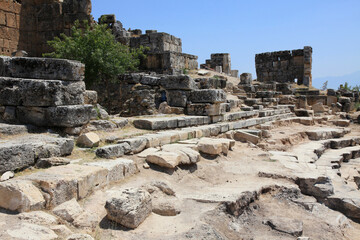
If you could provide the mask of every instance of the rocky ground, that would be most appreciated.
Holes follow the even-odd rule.
[[[83,176],[87,184],[98,181],[99,183],[85,193],[76,193],[84,196],[79,201],[73,200],[60,204],[61,194],[49,202],[55,205],[46,210],[16,213],[2,209],[0,213],[0,239],[92,239],[172,239],[349,239],[353,240],[360,239],[360,195],[359,188],[360,166],[360,126],[355,124],[343,128],[333,117],[312,119],[306,118],[302,121],[276,121],[252,127],[254,133],[262,129],[262,136],[255,138],[256,134],[244,141],[235,132],[229,132],[210,139],[193,139],[170,147],[162,146],[162,151],[167,148],[176,153],[184,145],[196,152],[200,152],[199,158],[191,164],[180,163],[174,167],[161,167],[142,153],[126,156],[127,160],[133,160],[134,165],[127,165],[120,178],[102,185],[100,180],[89,180],[95,176],[100,179],[103,174],[97,169],[86,169],[90,174],[75,171],[86,171],[76,166],[104,160],[95,157],[91,149],[86,151],[76,147],[69,158],[70,164],[45,170],[29,170],[16,175],[15,179],[35,179],[45,172],[72,177],[71,168],[77,177]],[[220,146],[220,154],[206,154],[202,148],[218,142],[216,139],[231,138],[236,140]],[[130,209],[120,220],[113,208],[125,196]],[[43,189],[47,187],[43,181],[37,181]],[[171,164],[170,160],[165,164]],[[123,225],[118,222],[124,221]]]

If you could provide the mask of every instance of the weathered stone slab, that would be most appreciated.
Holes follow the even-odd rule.
[[[0,104],[8,106],[24,106],[45,107],[50,106],[73,105],[79,105],[84,104],[85,83],[83,81],[75,82],[71,82],[55,80],[46,80],[48,81],[40,80],[20,79],[12,78],[0,77]]]
[[[77,61],[68,60],[62,59],[40,58],[15,57],[11,58],[10,57],[0,56],[0,76],[19,78],[42,79],[46,79],[72,81],[82,81],[84,78],[85,69],[85,65]]]
[[[186,110],[186,111],[188,115],[207,116],[215,116],[222,115],[226,113],[226,105],[221,103],[212,104],[206,103],[198,103],[196,104],[188,104]]]
[[[187,101],[187,95],[188,95],[186,91],[174,90],[170,90],[166,92],[167,98],[167,103],[172,107],[186,107]]]
[[[51,107],[47,109],[47,112],[46,117],[49,123],[49,126],[68,127],[72,127],[81,126],[89,122],[90,121],[91,113],[93,106],[91,105],[75,105],[71,106],[67,106]]]
[[[59,138],[43,135],[37,136],[23,137],[15,140],[5,142],[1,142],[0,147],[0,173],[8,171],[13,171],[34,165],[36,160],[42,158],[56,157],[65,156],[71,154],[74,146],[74,141],[71,139],[63,138]]]
[[[81,147],[89,148],[96,147],[98,146],[100,142],[100,138],[99,137],[96,133],[92,132],[90,132],[88,133],[82,134],[77,140],[76,144]]]
[[[130,145],[131,151],[131,152],[135,154],[140,152],[144,150],[146,148],[147,140],[146,138],[142,137],[133,137],[135,138],[123,139],[118,141],[118,143],[126,143]]]
[[[193,103],[218,103],[225,102],[226,100],[226,94],[223,90],[219,89],[204,89],[200,90],[194,90],[190,93],[189,100],[190,101]]]
[[[123,156],[126,154],[131,152],[131,148],[129,144],[125,142],[122,143],[114,145],[111,145],[99,148],[96,150],[96,154],[98,157],[110,159],[108,158],[114,158]]]
[[[157,118],[141,119],[137,119],[133,121],[134,126],[137,128],[151,130],[157,130],[168,129],[177,128],[178,124],[178,118],[173,118],[167,117],[169,118]]]
[[[100,167],[79,165],[75,164],[71,164],[64,166],[54,167],[23,177],[26,180],[34,181],[42,190],[48,194],[48,198],[46,199],[48,207],[52,208],[60,204],[75,198],[79,200],[88,196],[97,186],[104,186],[107,182],[107,178],[108,170]]]
[[[235,131],[234,135],[234,139],[237,141],[242,141],[246,142],[248,141],[254,144],[257,144],[260,140],[260,138],[259,137],[244,131],[238,131],[240,130],[236,131]]]
[[[33,185],[31,181],[17,180],[11,180],[4,182],[0,183],[0,207],[8,210],[20,212],[24,212],[38,210],[45,208],[45,200],[40,190]]]
[[[185,90],[189,91],[197,88],[195,81],[190,77],[186,75],[168,75],[161,78],[160,83],[161,86],[168,90]]]
[[[178,165],[179,165],[182,159],[182,158],[181,154],[173,152],[170,152],[160,151],[149,155],[146,157],[146,161],[157,165],[159,166],[173,169],[174,168]]]

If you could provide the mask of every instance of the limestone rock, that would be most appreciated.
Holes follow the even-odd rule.
[[[113,158],[120,157],[126,154],[131,152],[131,148],[129,144],[125,142],[123,143],[118,144],[114,145],[111,145],[99,148],[96,150],[96,154],[98,157],[105,158],[110,159],[108,158]]]
[[[94,229],[100,223],[99,218],[96,213],[87,212],[83,212],[78,216],[76,217],[72,224],[76,227],[79,228],[87,228]]]
[[[213,139],[209,138],[201,138],[198,144],[198,148],[200,152],[207,154],[214,155],[218,155],[223,152],[222,145],[222,143],[217,141],[213,141]]]
[[[255,144],[259,143],[260,139],[259,137],[241,130],[239,131],[235,131],[234,135],[234,139],[237,141],[251,142],[251,143]]]
[[[98,96],[97,92],[95,91],[86,90],[84,94],[84,104],[93,104],[91,105],[97,104]]]
[[[151,197],[149,193],[141,189],[137,188],[130,188],[114,193],[112,197],[106,201],[105,207],[107,212],[107,218],[129,228],[137,228],[150,214],[152,210],[152,204]]]
[[[91,105],[67,105],[69,106],[65,106],[51,107],[46,110],[46,118],[48,123],[46,124],[49,126],[68,127],[72,127],[81,126],[88,123],[90,120],[91,113],[93,106]]]
[[[58,219],[55,217],[45,212],[41,211],[35,211],[31,212],[28,212],[19,214],[18,216],[20,220],[30,223],[34,224],[49,225],[54,225],[58,223]]]
[[[11,239],[17,240],[25,240],[23,239],[30,240],[49,240],[58,239],[58,236],[49,228],[43,226],[27,223],[22,223],[19,228],[11,229],[7,230],[6,233],[11,236]]]
[[[65,239],[68,240],[94,240],[94,238],[87,234],[73,234],[69,236]]]
[[[166,198],[161,197],[159,198],[152,198],[152,203],[153,207],[152,211],[157,214],[163,216],[175,216],[181,213],[181,211],[180,207],[178,203],[178,199],[176,198],[170,198],[166,197]]]
[[[78,203],[75,198],[71,200],[63,203],[53,209],[52,212],[56,215],[68,222],[73,222],[77,216],[78,217],[84,210],[83,209]]]
[[[14,177],[14,172],[10,171],[8,171],[1,175],[0,182],[6,181]]]
[[[13,211],[24,212],[38,210],[45,208],[45,200],[42,194],[39,189],[34,186],[30,181],[16,180],[11,180],[1,183],[0,184],[0,207]]]
[[[314,112],[315,113],[321,113],[325,112],[325,108],[323,104],[321,103],[317,103],[313,105],[312,104],[312,109]]]
[[[152,147],[148,148],[143,151],[137,155],[138,157],[142,158],[146,158],[147,156],[157,152],[160,151],[160,150],[156,148],[150,148]]]
[[[121,180],[122,180],[127,177],[133,175],[138,171],[135,163],[131,160],[123,158],[119,158],[119,159],[108,161],[99,161],[91,163],[86,164],[92,166],[96,166],[104,168],[108,170],[107,179],[108,183],[115,182]]]
[[[100,138],[96,133],[90,132],[85,134],[84,134],[80,136],[77,140],[77,145],[81,147],[89,148],[96,147],[98,146],[100,142]]]
[[[35,168],[49,168],[55,166],[57,166],[66,165],[70,163],[70,160],[66,158],[56,157],[53,157],[49,158],[42,158],[37,161],[35,166],[37,167]]]
[[[155,153],[154,153],[147,156],[146,158],[147,162],[149,162],[158,165],[162,167],[170,168],[174,168],[181,163],[182,156],[178,153],[160,151]]]
[[[130,145],[131,151],[131,152],[135,154],[140,152],[144,150],[146,146],[147,142],[147,139],[142,137],[136,137],[127,139],[119,140],[118,143],[126,143]]]
[[[72,234],[72,232],[67,226],[63,225],[53,225],[55,226],[50,226],[50,229],[55,232],[58,236],[62,236],[63,237],[68,236]]]
[[[186,75],[168,75],[161,78],[160,83],[161,86],[168,90],[185,90],[189,91],[194,89],[196,88],[196,84],[194,80],[190,77]]]
[[[330,195],[334,194],[334,187],[333,187],[331,179],[329,177],[325,177],[321,176],[321,177],[312,176],[308,175],[310,176],[305,176],[299,177],[296,181],[296,182],[303,193],[307,195],[313,196],[318,199],[323,199],[330,196]]]

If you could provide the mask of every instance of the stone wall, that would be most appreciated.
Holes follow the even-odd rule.
[[[149,52],[154,53],[161,53],[169,51],[172,52],[181,53],[182,51],[182,43],[181,39],[167,33],[159,32],[159,33],[155,30],[147,30],[146,33],[136,37],[132,37],[130,40],[130,46],[134,48],[138,48],[141,45],[145,47],[149,48]]]
[[[180,112],[192,115],[220,115],[219,111],[225,108],[220,109],[219,105],[226,101],[226,93],[220,88],[225,88],[227,83],[223,80],[215,79],[198,79],[194,80],[190,77],[186,75],[166,75],[154,74],[134,73],[120,76],[119,83],[113,83],[110,87],[110,95],[108,98],[105,92],[100,90],[104,89],[101,84],[92,86],[93,90],[98,91],[99,95],[98,100],[101,105],[109,107],[108,111],[113,114],[119,114],[123,116],[152,115],[157,113],[161,103],[166,101],[169,106],[173,108],[174,112],[180,113]]]
[[[0,0],[0,55],[5,55],[10,56],[12,52],[16,51],[19,43],[20,16],[21,10],[21,5],[19,1],[7,0]]]
[[[89,122],[93,109],[93,105],[86,105],[84,99],[86,93],[85,84],[83,81],[85,66],[79,62],[60,59],[30,58],[22,58],[0,57],[0,122],[30,124],[37,126],[46,127],[74,128],[85,124]]]
[[[10,56],[12,52],[19,50],[25,50],[31,56],[41,56],[42,54],[51,50],[47,44],[47,41],[51,40],[62,33],[69,34],[72,24],[77,20],[81,21],[86,20],[91,21],[91,0],[55,0],[51,1],[45,0],[25,0],[21,1],[5,0],[0,0],[0,23],[1,27],[0,34],[0,44],[1,54]]]
[[[211,59],[207,59],[205,64],[202,65],[203,68],[207,68],[216,69],[217,67],[221,67],[221,72],[231,75],[231,61],[230,54],[228,53],[213,53],[215,54],[211,54]]]
[[[198,57],[193,55],[175,52],[171,52],[167,52],[159,53],[147,53],[147,58],[143,62],[141,68],[145,70],[148,70],[166,74],[182,74],[185,69],[192,70],[197,69],[198,65],[197,61]]]
[[[256,54],[255,59],[257,78],[257,80],[263,82],[267,82],[271,81],[283,83],[291,83],[295,82],[300,85],[311,86],[312,84],[312,77],[311,73],[312,67],[312,48],[307,46],[303,49],[271,52]]]

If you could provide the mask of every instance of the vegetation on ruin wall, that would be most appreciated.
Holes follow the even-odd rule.
[[[132,49],[116,41],[114,36],[107,27],[107,25],[91,25],[85,21],[82,25],[77,20],[71,30],[71,35],[67,36],[64,34],[47,43],[54,49],[54,52],[44,54],[44,57],[61,58],[80,61],[85,64],[85,80],[87,87],[94,83],[104,83],[107,87],[110,82],[114,82],[118,81],[118,75],[131,71],[136,71],[140,63],[141,59],[145,57],[144,52],[144,48]]]

